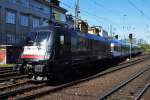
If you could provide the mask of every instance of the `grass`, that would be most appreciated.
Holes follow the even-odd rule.
[[[12,67],[16,64],[0,64],[0,67]]]

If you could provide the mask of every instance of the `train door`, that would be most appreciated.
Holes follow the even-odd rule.
[[[70,62],[70,40],[67,29],[65,28],[58,28],[56,31],[57,36],[56,34],[57,38],[57,44],[58,48],[57,46],[59,56],[58,57],[60,58],[58,58],[60,62],[61,63],[65,63],[65,64]]]

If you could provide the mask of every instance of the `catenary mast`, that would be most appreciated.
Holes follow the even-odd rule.
[[[74,29],[78,29],[78,25],[79,13],[80,13],[79,8],[79,0],[76,1],[78,2],[75,2],[75,14],[74,25]]]

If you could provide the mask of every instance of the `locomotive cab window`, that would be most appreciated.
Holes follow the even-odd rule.
[[[27,45],[32,45],[37,46],[44,45],[48,45],[48,43],[49,41],[51,45],[53,40],[52,39],[52,32],[30,32],[27,37],[26,39]]]

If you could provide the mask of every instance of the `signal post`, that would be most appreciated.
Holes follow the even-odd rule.
[[[132,34],[133,33],[129,34],[129,38],[130,46],[130,60],[132,57]]]

